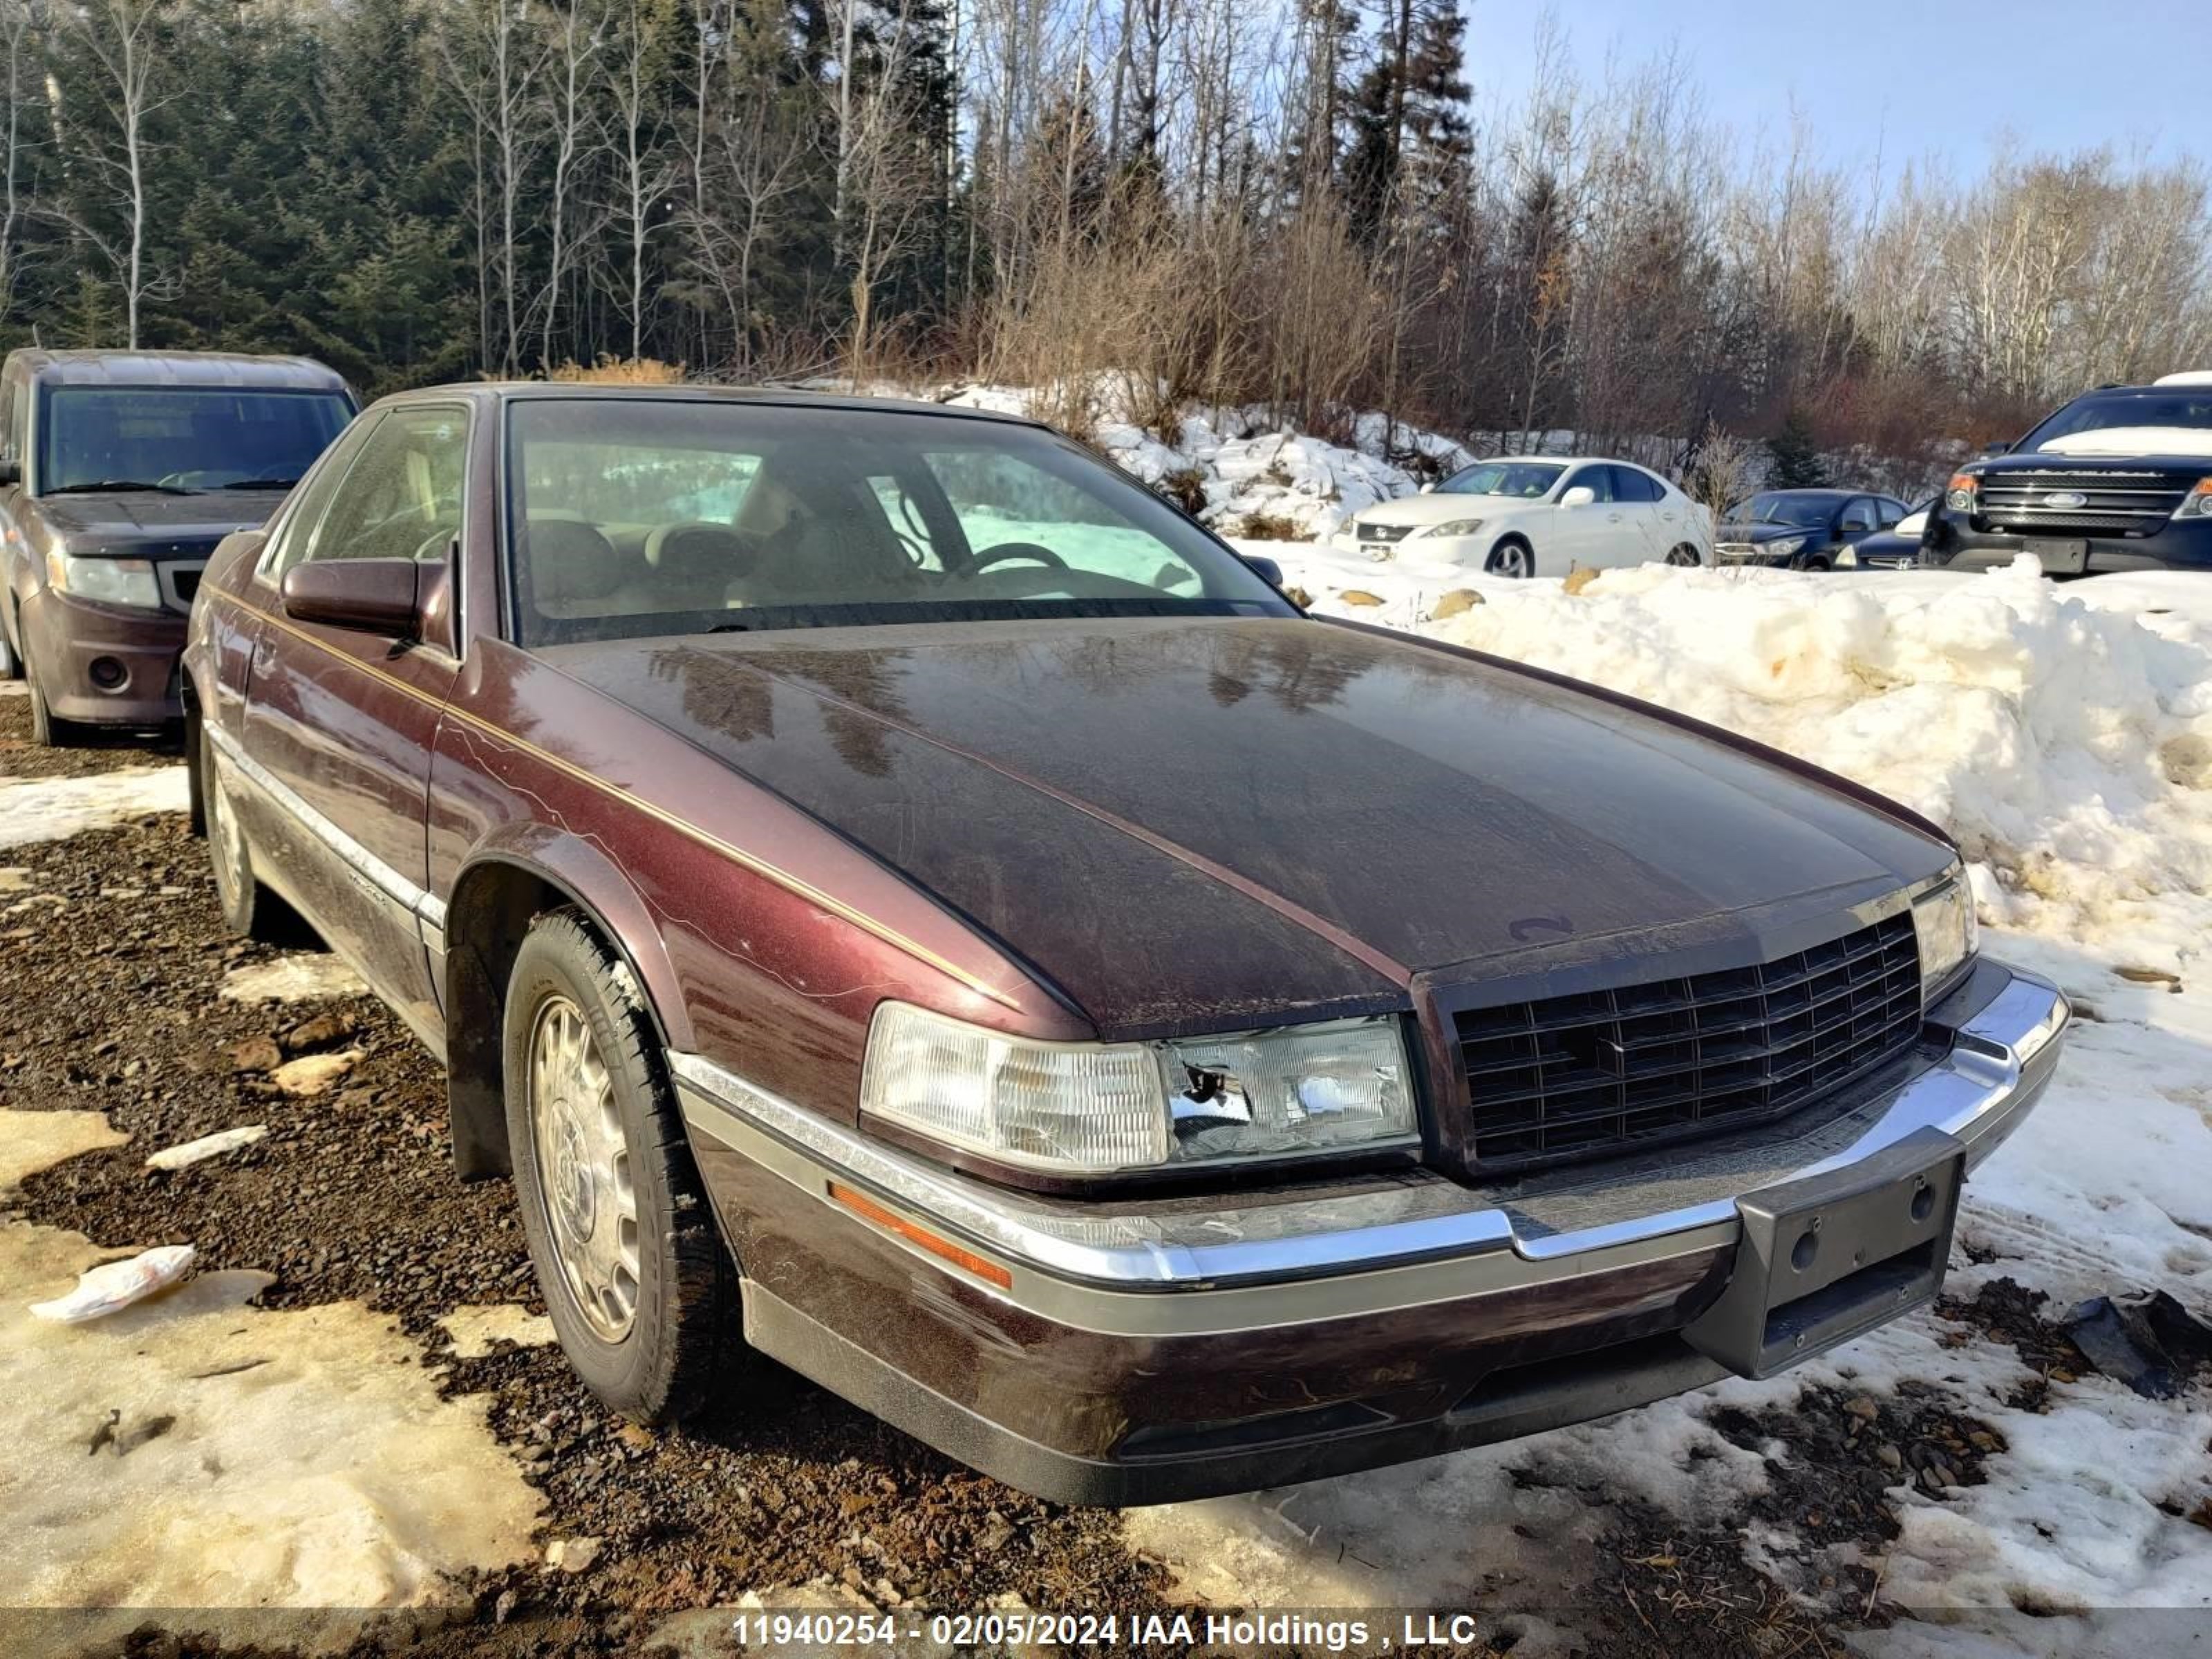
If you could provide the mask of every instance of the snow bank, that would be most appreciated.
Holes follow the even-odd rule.
[[[2071,937],[2098,928],[2161,927],[2162,966],[2212,923],[2212,650],[2197,640],[2154,633],[2126,609],[2092,609],[2025,565],[1929,587],[1916,573],[1814,580],[1778,571],[1672,571],[1656,566],[1605,574],[1578,594],[1536,583],[1421,629],[1434,636],[1595,681],[1743,733],[1866,783],[1948,826],[1974,864],[1984,919]]]
[[[1476,458],[1453,441],[1395,422],[1378,412],[1362,413],[1352,421],[1353,444],[1340,445],[1279,426],[1261,408],[1196,408],[1184,416],[1172,444],[1133,422],[1119,377],[1100,376],[1089,389],[1089,400],[1106,411],[1096,428],[1095,444],[1131,475],[1152,486],[1177,477],[1194,486],[1203,502],[1198,515],[1213,529],[1235,536],[1264,520],[1300,538],[1327,538],[1355,514],[1385,500],[1415,493],[1419,479],[1389,456],[1420,457],[1431,472],[1453,471]],[[1014,387],[966,386],[941,398],[951,404],[1027,415],[1040,405],[1032,394]]]
[[[127,769],[94,776],[30,779],[0,776],[0,847],[58,838],[118,823],[152,811],[185,811],[190,803],[186,769],[180,765]]]

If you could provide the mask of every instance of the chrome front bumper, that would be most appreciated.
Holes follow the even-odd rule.
[[[1928,1018],[1931,1031],[1951,1034],[1948,1052],[1891,1091],[1801,1139],[1770,1129],[1756,1157],[1733,1145],[1718,1158],[1695,1145],[1663,1149],[1662,1170],[1574,1171],[1568,1182],[1534,1190],[1468,1188],[1429,1176],[1359,1184],[1319,1197],[1226,1197],[1154,1206],[1054,1201],[989,1186],[902,1152],[765,1093],[695,1054],[670,1054],[692,1130],[768,1160],[789,1179],[817,1188],[832,1175],[945,1231],[1012,1270],[1114,1291],[1209,1291],[1448,1261],[1455,1292],[1646,1259],[1656,1249],[1689,1253],[1734,1243],[1739,1191],[1820,1174],[1869,1158],[1925,1127],[1953,1134],[1966,1146],[1970,1170],[2008,1135],[2042,1091],[2071,1012],[2063,994],[2036,977],[1986,962]],[[1663,1194],[1655,1207],[1636,1208],[1633,1194]]]
[[[1161,1503],[1348,1473],[1608,1415],[1738,1372],[1760,1376],[1926,1300],[1939,1285],[1960,1170],[1987,1157],[2034,1103],[2055,1068],[2069,1009],[2055,987],[1985,962],[1926,1017],[1928,1042],[1856,1098],[1742,1133],[1484,1190],[1418,1171],[1345,1180],[1325,1190],[1077,1203],[1006,1191],[932,1165],[769,1095],[696,1054],[669,1054],[696,1158],[742,1273],[746,1337],[757,1347],[940,1449],[1037,1495],[1070,1504]],[[1773,1238],[1796,1238],[1822,1217],[1869,1261],[1823,1300],[1790,1301],[1775,1290]],[[1881,1219],[1926,1172],[1944,1171],[1938,1223],[1911,1237]]]

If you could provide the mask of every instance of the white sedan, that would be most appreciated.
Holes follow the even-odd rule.
[[[1417,571],[1468,571],[1506,576],[1563,575],[1579,567],[1613,568],[1658,561],[1683,566],[1711,562],[1708,515],[1667,480],[1641,466],[1616,460],[1534,456],[1494,459],[1470,465],[1418,495],[1387,501],[1358,514],[1338,532],[1337,544]]]

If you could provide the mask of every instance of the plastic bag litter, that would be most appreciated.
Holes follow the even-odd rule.
[[[266,1125],[254,1124],[231,1128],[156,1152],[146,1159],[147,1167],[164,1170],[178,1170],[196,1163],[239,1149],[260,1140],[268,1133]]]
[[[150,1249],[128,1260],[106,1263],[84,1272],[70,1294],[52,1301],[30,1304],[28,1311],[40,1319],[66,1324],[83,1323],[111,1314],[179,1282],[188,1273],[197,1251],[192,1245],[173,1245]]]

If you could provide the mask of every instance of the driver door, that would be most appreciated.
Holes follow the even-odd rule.
[[[458,666],[450,601],[428,605],[420,639],[298,620],[286,614],[281,586],[284,572],[301,562],[406,556],[438,568],[425,592],[457,592],[456,553],[471,414],[466,404],[420,404],[390,410],[380,416],[319,515],[291,524],[257,572],[252,598],[263,614],[250,678],[242,739],[250,774],[269,798],[270,810],[256,822],[257,839],[269,856],[263,874],[433,1047],[442,1024],[418,918],[427,887],[427,792],[432,742]]]
[[[1606,465],[1590,464],[1576,467],[1559,485],[1560,500],[1552,511],[1553,526],[1545,544],[1538,549],[1538,569],[1543,575],[1565,575],[1576,567],[1604,568],[1618,562],[1634,562],[1619,557],[1622,528],[1620,507],[1613,499],[1613,469]],[[1592,490],[1595,499],[1579,506],[1565,505],[1565,494],[1578,488]]]

